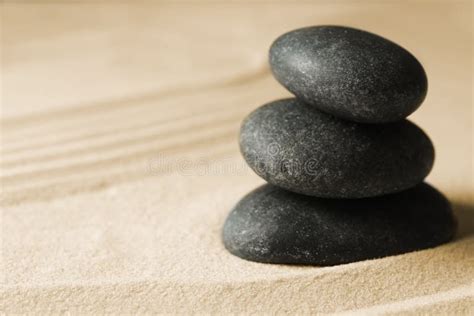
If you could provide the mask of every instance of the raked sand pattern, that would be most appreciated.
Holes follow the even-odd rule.
[[[254,313],[427,314],[471,314],[474,299],[474,217],[472,152],[472,9],[469,2],[408,4],[367,2],[276,3],[198,3],[193,1],[177,4],[75,3],[1,4],[2,45],[1,206],[1,263],[0,311],[11,313],[126,313],[149,312],[174,313]],[[269,100],[289,96],[271,77],[267,64],[267,50],[272,40],[287,30],[313,24],[341,24],[372,30],[410,48],[423,64],[431,81],[425,103],[411,118],[431,136],[436,149],[435,167],[427,180],[450,198],[459,222],[459,234],[453,242],[436,248],[387,258],[325,268],[261,264],[245,261],[226,253],[220,239],[221,227],[229,210],[246,193],[264,182],[245,165],[238,151],[237,134],[244,115]]]

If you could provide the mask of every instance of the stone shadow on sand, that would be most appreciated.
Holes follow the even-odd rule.
[[[458,223],[458,228],[455,240],[463,239],[474,235],[474,204],[466,202],[462,202],[452,201],[452,205],[453,211],[457,219]]]

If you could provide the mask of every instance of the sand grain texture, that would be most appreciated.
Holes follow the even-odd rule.
[[[472,6],[470,2],[416,2],[410,3],[362,1],[346,2],[222,2],[148,3],[139,5],[98,1],[81,3],[30,2],[1,4],[2,103],[1,150],[1,264],[0,311],[11,313],[126,313],[149,312],[172,313],[246,313],[439,314],[472,314],[474,268],[473,243],[474,228],[472,150]],[[425,66],[429,79],[429,94],[423,105],[411,118],[432,138],[436,149],[435,168],[427,180],[451,199],[459,219],[460,232],[455,242],[436,248],[409,254],[327,268],[267,265],[244,261],[224,251],[219,232],[229,210],[245,194],[263,182],[245,164],[238,151],[237,136],[240,121],[257,106],[289,94],[271,77],[267,64],[267,49],[277,36],[294,28],[316,24],[339,24],[362,28],[383,35],[409,49]]]

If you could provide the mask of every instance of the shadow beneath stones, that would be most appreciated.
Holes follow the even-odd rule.
[[[474,235],[474,205],[469,203],[452,201],[452,205],[453,211],[457,219],[458,223],[458,230],[455,238],[456,240],[465,238]]]

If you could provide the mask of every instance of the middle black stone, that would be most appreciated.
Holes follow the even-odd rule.
[[[320,197],[337,198],[357,198],[370,197],[402,191],[418,184],[426,177],[432,168],[434,157],[434,148],[428,136],[416,125],[406,120],[381,125],[363,124],[337,119],[295,99],[285,99],[266,104],[253,112],[243,121],[240,134],[240,149],[246,161],[252,169],[269,183],[294,192]]]

